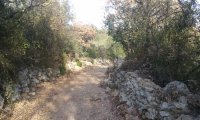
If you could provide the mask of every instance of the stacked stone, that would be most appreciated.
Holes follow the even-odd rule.
[[[163,88],[155,84],[155,83],[148,79],[145,79],[141,78],[137,73],[139,72],[132,72],[118,71],[108,79],[107,79],[105,84],[107,85],[106,91],[110,93],[114,97],[118,97],[119,99],[119,103],[126,103],[123,107],[119,104],[120,105],[116,108],[120,108],[121,111],[127,111],[123,113],[125,113],[128,119],[132,120],[137,119],[144,119],[153,120],[157,119],[162,120],[199,120],[200,116],[198,116],[198,104],[200,108],[200,104],[198,102],[200,103],[200,97],[197,95],[192,94],[184,83],[178,81],[174,81],[168,84]],[[126,109],[127,110],[121,110],[121,107],[122,108]],[[193,106],[190,105],[193,104]],[[196,109],[193,108],[196,107]]]

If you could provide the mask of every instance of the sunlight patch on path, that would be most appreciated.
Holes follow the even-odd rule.
[[[103,66],[94,66],[83,70],[76,73],[70,77],[65,76],[61,79],[59,79],[54,83],[45,83],[40,86],[41,89],[35,99],[28,101],[24,101],[17,103],[14,110],[14,114],[11,120],[120,120],[111,109],[112,107],[107,95],[105,93],[104,89],[100,88],[99,85],[100,81],[104,79],[105,76],[104,73],[107,67]]]

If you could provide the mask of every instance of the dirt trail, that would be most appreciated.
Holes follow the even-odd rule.
[[[112,110],[111,104],[108,97],[105,93],[104,89],[100,88],[99,85],[100,81],[104,79],[104,74],[107,67],[95,67],[91,67],[82,71],[74,73],[72,76],[67,78],[66,76],[52,83],[45,83],[39,86],[38,94],[29,100],[24,100],[20,102],[15,105],[14,112],[11,120],[120,120],[120,118],[115,114],[116,112]]]

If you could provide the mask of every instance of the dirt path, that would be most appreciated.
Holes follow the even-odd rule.
[[[100,88],[99,85],[100,81],[105,78],[104,73],[107,67],[92,67],[76,73],[70,77],[64,77],[53,83],[45,83],[39,86],[39,91],[35,97],[30,100],[25,100],[20,102],[15,105],[14,112],[11,120],[120,120],[120,118],[115,115],[115,111],[113,111],[108,97],[105,93],[104,89]]]

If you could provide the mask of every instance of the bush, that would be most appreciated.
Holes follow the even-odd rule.
[[[114,43],[111,47],[110,46],[106,52],[108,53],[106,53],[108,58],[111,60],[114,60],[116,58],[123,58],[121,59],[125,58],[126,54],[125,56],[125,52],[122,45],[120,43],[116,42],[117,43]]]
[[[63,65],[59,67],[60,73],[61,75],[65,75],[66,74],[66,70],[65,65],[64,67]]]
[[[185,81],[191,79],[195,79],[200,82],[199,76],[200,74],[200,61],[199,57],[200,49],[200,33],[198,29],[199,20],[195,19],[200,17],[199,12],[199,5],[194,1],[184,1],[186,0],[170,1],[166,2],[161,0],[155,1],[141,0],[141,4],[136,2],[133,8],[129,1],[117,0],[113,0],[115,4],[109,6],[112,10],[115,9],[116,13],[124,13],[124,16],[121,16],[112,12],[107,15],[106,24],[108,28],[108,32],[113,38],[116,42],[120,42],[123,46],[124,50],[126,53],[126,60],[134,60],[140,63],[138,68],[148,70],[151,75],[163,86],[169,82],[176,80]],[[177,4],[182,11],[177,10],[173,9],[173,4]],[[161,13],[166,13],[168,14],[163,14],[162,19],[158,19]],[[153,13],[156,11],[151,11],[152,9],[156,9],[161,12]],[[117,55],[112,52],[109,54],[114,57]],[[148,7],[144,7],[144,4],[150,6]],[[168,13],[172,14],[169,17]],[[121,24],[114,24],[119,22]],[[134,14],[131,13],[135,10]]]
[[[67,70],[65,65],[67,61],[67,57],[66,53],[63,53],[61,57],[61,64],[59,68],[61,76],[62,75],[63,75],[67,73]]]
[[[87,49],[88,57],[93,58],[93,59],[97,58],[97,50],[95,50],[94,46],[93,48],[89,48]]]
[[[77,66],[82,67],[82,62],[78,59],[76,59],[76,62]]]

